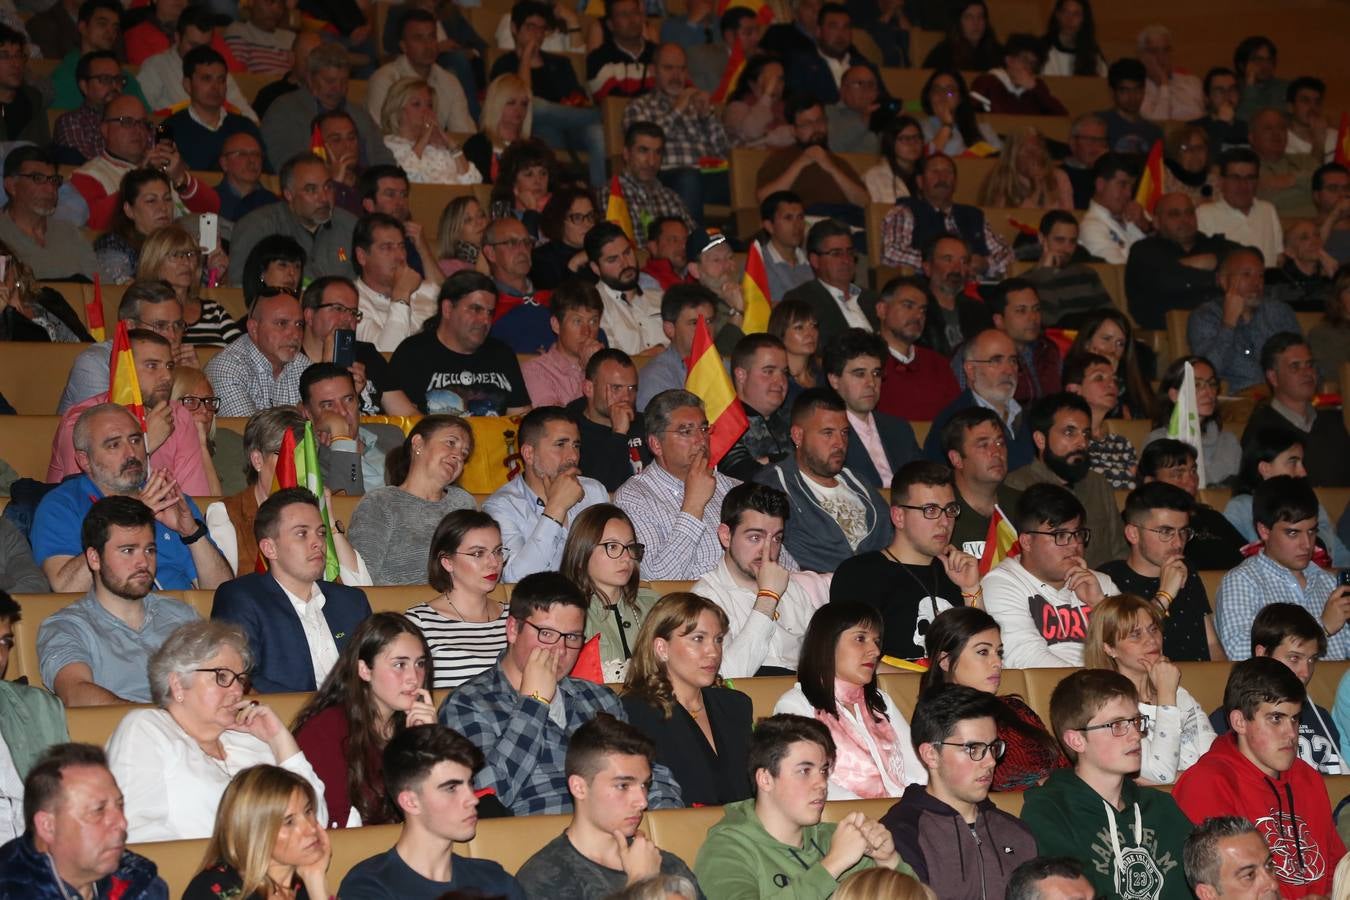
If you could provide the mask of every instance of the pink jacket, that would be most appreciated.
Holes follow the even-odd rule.
[[[201,456],[201,449],[195,424],[189,411],[183,405],[175,403],[173,409],[174,430],[167,440],[149,456],[150,467],[167,469],[176,480],[184,493],[196,497],[209,495],[210,491]],[[106,392],[94,396],[72,407],[65,413],[54,437],[51,459],[46,477],[48,483],[58,483],[68,476],[80,472],[73,445],[73,429],[81,413],[92,406],[107,402],[109,396]]]

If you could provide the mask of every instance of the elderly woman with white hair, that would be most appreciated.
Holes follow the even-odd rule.
[[[253,658],[243,632],[232,624],[210,620],[188,623],[174,631],[148,663],[152,699],[158,708],[133,710],[123,718],[107,744],[109,766],[124,795],[129,842],[209,838],[219,802],[233,775],[259,763],[277,765],[304,778],[316,791],[319,821],[327,821],[323,785],[286,726],[272,709],[256,700],[244,699]]]

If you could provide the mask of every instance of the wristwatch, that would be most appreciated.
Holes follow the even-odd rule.
[[[208,529],[206,523],[200,519],[196,519],[197,529],[189,535],[180,537],[181,542],[185,545],[192,545],[204,537],[208,534]]]

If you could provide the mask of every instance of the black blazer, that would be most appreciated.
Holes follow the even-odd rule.
[[[824,346],[828,341],[848,329],[849,325],[833,296],[818,279],[813,279],[785,293],[782,299],[794,299],[803,301],[811,306],[816,315],[818,323],[820,346]],[[877,327],[876,310],[877,297],[874,292],[864,289],[857,300],[864,315],[875,331]]]
[[[912,426],[903,419],[874,410],[873,417],[889,465],[893,473],[908,462],[922,457]],[[889,488],[890,484],[882,484],[875,465],[856,433],[851,435],[847,446],[845,466],[867,485],[879,488]]]
[[[718,748],[715,754],[697,724],[682,706],[675,704],[671,718],[667,720],[660,709],[633,695],[621,697],[629,722],[657,744],[656,762],[668,766],[680,787],[685,806],[722,805],[751,797],[751,786],[747,769],[753,714],[750,698],[741,692],[725,688],[708,687],[702,690],[702,701]]]

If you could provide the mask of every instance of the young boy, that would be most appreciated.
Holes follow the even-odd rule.
[[[754,798],[726,805],[723,819],[709,830],[694,867],[707,900],[748,900],[752,898],[789,896],[801,900],[830,897],[847,874],[878,865],[914,874],[903,862],[886,827],[854,811],[837,823],[822,823],[830,770],[835,758],[836,748],[827,728],[817,720],[782,713],[760,721],[752,736],[748,763],[754,785]]]
[[[1233,664],[1225,690],[1224,705],[1231,732],[1218,738],[1207,753],[1182,775],[1172,792],[1176,802],[1194,823],[1213,816],[1238,815],[1255,823],[1270,847],[1283,898],[1297,898],[1330,895],[1335,867],[1346,851],[1334,825],[1326,789],[1314,769],[1298,758],[1298,721],[1306,699],[1306,688],[1288,666],[1263,655]]]
[[[1051,699],[1051,722],[1053,731],[1074,768],[1054,770],[1043,785],[1027,791],[1021,818],[1034,834],[1039,852],[1046,856],[1068,856],[1081,860],[1098,896],[1143,900],[1189,900],[1192,896],[1183,871],[1182,847],[1192,827],[1170,796],[1162,791],[1137,786],[1133,779],[1140,767],[1142,735],[1149,723],[1139,712],[1137,693],[1132,683],[1118,672],[1088,669],[1075,672],[1055,686]]]
[[[695,878],[685,863],[673,854],[658,849],[639,829],[647,804],[655,753],[654,743],[634,727],[603,712],[576,730],[569,741],[565,764],[567,784],[573,803],[573,818],[566,830],[527,860],[517,874],[529,896],[576,900],[612,895],[649,876],[664,874]]]
[[[911,784],[880,822],[888,828],[902,857],[913,867],[918,877],[942,897],[1003,897],[1016,865],[1036,857],[1036,841],[1025,824],[999,809],[988,798],[994,770],[1007,745],[997,737],[997,701],[990,693],[951,683],[921,697],[910,724],[913,745],[928,774],[927,784]]]
[[[1251,653],[1253,657],[1262,656],[1274,658],[1285,664],[1306,687],[1313,675],[1317,661],[1327,651],[1326,635],[1319,623],[1303,607],[1288,603],[1273,603],[1263,608],[1252,623]],[[1299,721],[1299,758],[1322,774],[1347,774],[1339,752],[1340,734],[1333,721],[1332,715],[1308,698],[1303,705]],[[1211,714],[1210,721],[1217,735],[1229,732],[1227,711],[1221,707]]]

